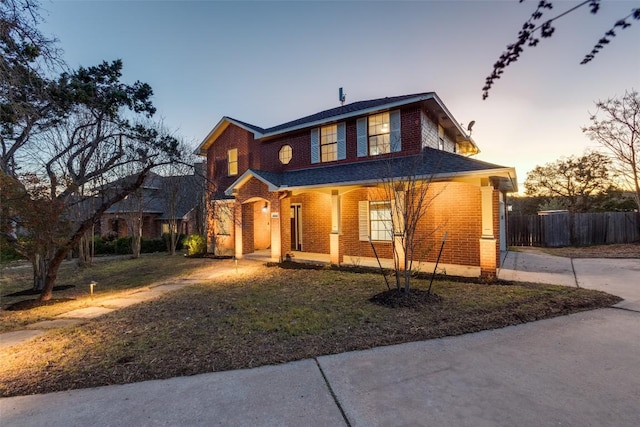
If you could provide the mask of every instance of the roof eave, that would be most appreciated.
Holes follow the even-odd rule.
[[[257,173],[249,169],[239,177],[225,190],[224,194],[228,196],[233,196],[234,192],[236,188],[241,186],[253,177],[264,183],[268,188],[269,192],[278,191],[279,187],[275,184],[269,181]]]
[[[500,181],[500,189],[509,192],[518,192],[515,168],[510,167],[499,168],[469,171],[451,172],[411,177],[396,177],[392,179],[400,180],[410,178],[414,180],[439,181],[444,181],[456,178],[493,178]],[[380,184],[384,181],[380,178],[349,181],[334,183],[329,182],[307,185],[292,186],[284,185],[276,185],[248,170],[225,191],[225,195],[232,196],[235,188],[242,185],[252,177],[254,177],[266,184],[271,192],[280,191],[296,191],[308,189],[314,189],[330,187],[341,187],[375,185]]]
[[[254,138],[257,139],[262,138],[262,134],[255,130],[227,116],[223,116],[222,118],[207,135],[194,151],[194,154],[202,156],[206,156],[207,150],[229,125],[232,124],[248,131],[254,134]]]
[[[379,105],[377,106],[350,112],[322,119],[311,122],[307,122],[273,132],[266,132],[259,138],[266,139],[278,136],[283,134],[308,128],[316,127],[325,124],[339,121],[375,112],[394,108],[418,102],[429,100],[437,97],[435,93],[431,92],[402,100]]]

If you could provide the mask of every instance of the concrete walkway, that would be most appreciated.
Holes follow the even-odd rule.
[[[445,426],[638,426],[640,420],[640,312],[617,308],[608,308],[479,333],[320,357],[281,365],[65,392],[0,399],[0,426],[42,426],[114,426],[125,425],[148,426],[240,426],[249,425],[272,426],[420,426],[424,425]],[[637,273],[640,260],[601,260],[574,260],[573,267],[561,269],[562,261],[553,257],[541,258],[518,252],[518,259],[508,258],[500,274],[501,278],[526,277],[535,264],[544,269],[535,281],[575,278],[572,286],[615,288],[633,305],[639,283]]]
[[[232,260],[221,260],[213,268],[207,269],[184,278],[175,278],[160,282],[154,283],[140,289],[134,290],[130,293],[115,297],[103,297],[96,295],[95,299],[88,302],[88,306],[63,313],[52,320],[48,320],[28,325],[25,329],[6,333],[0,333],[0,349],[23,343],[45,333],[49,330],[56,328],[78,325],[103,315],[119,309],[157,298],[169,292],[174,291],[198,282],[203,279],[209,279],[230,274],[236,271],[236,266]],[[240,265],[244,273],[259,267],[262,263],[257,261],[243,260]]]

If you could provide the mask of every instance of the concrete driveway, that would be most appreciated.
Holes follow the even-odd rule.
[[[0,399],[0,425],[41,426],[116,426],[125,425],[148,426],[242,426],[246,425],[275,426],[557,426],[640,426],[640,312],[618,308],[607,308],[490,331],[322,357],[282,365],[42,395]],[[639,260],[624,262],[578,260],[573,262],[577,283],[597,287],[611,287],[635,278]],[[533,261],[524,256],[512,265],[533,265],[539,261],[547,268],[541,278],[575,275],[573,267],[562,272],[554,266],[562,260],[538,258]],[[532,272],[504,268],[501,274],[508,276]],[[637,287],[619,288],[631,299]],[[606,272],[604,264],[616,265]]]
[[[534,248],[522,248],[515,251],[510,251],[503,255],[502,267],[498,272],[498,278],[506,280],[546,283],[600,290],[621,297],[625,300],[615,306],[640,312],[640,259],[612,259],[578,258],[574,259],[548,255]]]

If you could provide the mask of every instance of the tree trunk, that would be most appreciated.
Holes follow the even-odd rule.
[[[138,258],[140,257],[141,249],[141,244],[142,232],[141,227],[137,227],[137,230],[133,233],[132,238],[132,258]]]
[[[33,290],[37,291],[41,291],[44,289],[47,272],[47,263],[44,256],[40,254],[36,254],[32,259],[33,273]]]
[[[38,299],[41,302],[51,300],[53,291],[59,268],[66,256],[70,249],[60,249],[51,260],[47,263],[46,268],[46,273],[45,277],[44,286],[42,290]]]
[[[90,266],[92,263],[92,259],[93,255],[91,251],[92,238],[90,237],[92,233],[88,230],[80,240],[78,247],[78,265],[82,267],[86,266]]]
[[[177,227],[177,221],[173,219],[169,221],[170,229],[170,252],[171,256],[176,254],[177,242],[178,238]]]

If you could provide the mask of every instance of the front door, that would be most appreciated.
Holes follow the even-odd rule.
[[[291,204],[290,224],[291,246],[291,250],[300,251],[302,250],[302,236],[301,229],[302,231],[301,212],[301,204]]]

